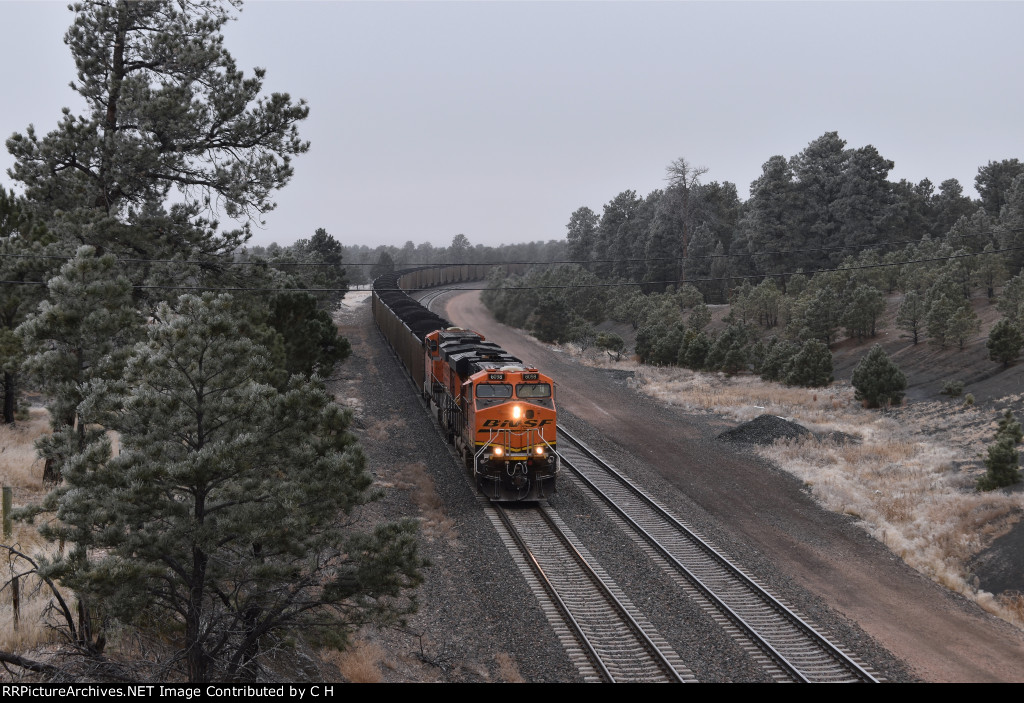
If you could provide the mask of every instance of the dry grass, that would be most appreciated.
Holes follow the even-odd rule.
[[[361,641],[356,641],[349,648],[342,652],[326,651],[321,653],[322,659],[335,665],[346,679],[353,683],[379,683],[382,679],[381,664],[384,658],[384,652],[379,646],[373,643]]]
[[[445,514],[443,501],[437,493],[433,480],[428,474],[426,465],[420,461],[400,466],[395,487],[404,490],[409,490],[420,515],[421,531],[429,539],[441,537],[453,542],[458,538],[454,520]]]
[[[49,590],[34,575],[24,576],[19,579],[19,592],[18,626],[16,630],[12,603],[13,589],[9,581],[14,574],[24,573],[30,566],[21,560],[9,561],[5,550],[0,583],[0,649],[8,651],[24,651],[55,640],[55,633],[46,623],[46,613],[51,601]],[[37,456],[34,443],[39,437],[50,432],[47,412],[39,407],[30,410],[30,419],[14,426],[0,425],[0,485],[12,487],[15,508],[40,500],[46,494],[42,479],[43,463]],[[54,547],[41,538],[33,525],[15,522],[11,536],[0,536],[0,543],[11,545],[21,552],[34,555],[53,551]]]
[[[14,487],[17,493],[23,493],[19,489],[34,495],[43,492],[42,477],[43,461],[38,458],[34,445],[35,440],[41,436],[50,432],[47,412],[40,408],[33,408],[30,412],[30,419],[26,422],[20,422],[13,426],[0,424],[0,485]]]
[[[511,683],[525,683],[525,680],[519,671],[514,659],[508,654],[503,652],[495,655],[495,660],[498,670],[498,675],[502,682]]]
[[[406,427],[406,421],[399,417],[393,417],[383,420],[375,421],[368,425],[365,430],[365,435],[369,438],[377,442],[393,441],[394,437],[401,436]]]
[[[667,404],[744,422],[766,413],[791,419],[820,435],[836,431],[854,437],[854,442],[824,441],[812,438],[759,447],[755,450],[809,485],[816,500],[827,509],[857,517],[864,529],[917,570],[946,587],[972,599],[1008,621],[1024,627],[1024,595],[995,597],[977,588],[967,566],[971,558],[1024,516],[1024,492],[975,492],[975,480],[985,471],[981,459],[996,430],[996,413],[948,401],[914,403],[885,413],[861,408],[847,382],[825,389],[790,388],[748,376],[730,377],[675,368],[651,368],[629,361],[613,363],[595,356],[587,363],[635,371],[634,384],[643,392]],[[1019,401],[1021,397],[1006,397],[1003,404]]]

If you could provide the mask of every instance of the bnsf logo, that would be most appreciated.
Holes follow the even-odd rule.
[[[518,421],[504,420],[498,420],[492,419],[484,421],[482,426],[486,428],[509,428],[526,427],[530,428],[535,427],[542,427],[555,421],[551,419]]]

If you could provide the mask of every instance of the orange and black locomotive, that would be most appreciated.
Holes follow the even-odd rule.
[[[426,287],[414,271],[384,275],[374,282],[373,300],[376,322],[406,367],[441,426],[473,473],[478,491],[495,501],[529,501],[542,499],[554,493],[560,462],[556,450],[556,424],[555,385],[551,378],[488,341],[480,334],[456,327],[412,300],[402,289],[403,278],[407,287]]]

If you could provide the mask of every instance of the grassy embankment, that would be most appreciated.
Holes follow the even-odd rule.
[[[697,413],[712,413],[741,423],[767,413],[790,419],[818,434],[841,432],[860,440],[841,443],[808,439],[755,448],[759,454],[806,483],[816,500],[827,509],[856,517],[863,528],[916,570],[948,588],[974,600],[986,610],[1020,627],[1024,627],[1024,594],[1009,593],[996,597],[980,589],[969,569],[970,559],[1024,515],[1024,492],[999,490],[986,493],[975,492],[975,479],[986,471],[981,460],[996,431],[995,412],[954,401],[915,402],[886,412],[861,408],[849,383],[841,382],[825,389],[792,388],[751,377],[697,372],[676,368],[654,368],[631,361],[612,362],[592,352],[584,355],[588,363],[633,370],[637,389],[663,402]],[[994,406],[1020,402],[1022,396],[1010,396]]]

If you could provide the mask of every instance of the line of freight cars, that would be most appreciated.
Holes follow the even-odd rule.
[[[552,379],[474,332],[452,326],[450,322],[425,308],[405,291],[486,278],[487,266],[464,265],[414,269],[382,275],[373,282],[373,312],[376,324],[401,361],[446,434],[472,470],[478,491],[495,501],[530,501],[542,499],[555,492],[559,462],[556,447],[557,413]]]

